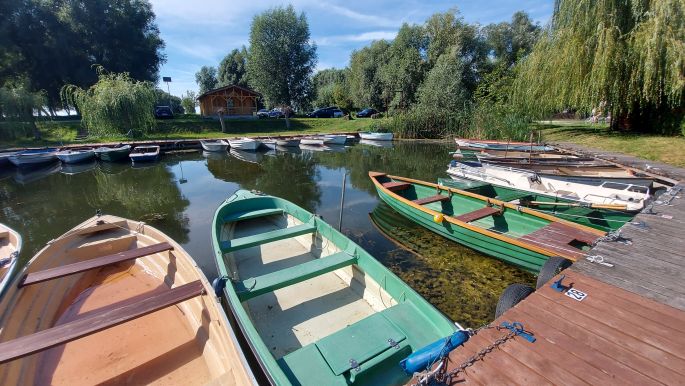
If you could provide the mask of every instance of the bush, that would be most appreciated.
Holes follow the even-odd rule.
[[[407,112],[393,115],[389,122],[388,128],[399,138],[445,138],[449,136],[462,136],[468,129],[470,121],[470,111],[465,110],[457,112],[445,111],[435,111],[414,109]]]

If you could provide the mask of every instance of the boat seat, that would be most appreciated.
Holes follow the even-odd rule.
[[[299,265],[245,280],[237,284],[236,288],[238,296],[241,301],[245,301],[263,294],[304,281],[355,263],[357,262],[357,258],[344,252],[340,252],[331,255],[315,259]]]
[[[388,183],[384,183],[381,185],[391,191],[400,191],[408,189],[411,185],[410,183],[402,182],[386,182]]]
[[[121,324],[184,301],[203,294],[205,290],[202,281],[198,280],[166,291],[153,293],[143,298],[138,297],[113,304],[88,313],[86,317],[79,317],[73,321],[25,336],[0,343],[0,364],[52,348]]]
[[[493,215],[497,214],[501,214],[502,209],[497,207],[491,206],[486,206],[486,207],[470,212],[463,214],[459,216],[455,217],[456,219],[467,223]]]
[[[423,205],[435,202],[441,202],[450,200],[450,198],[451,197],[438,194],[433,196],[427,197],[420,199],[413,200],[413,202],[419,205]]]
[[[273,215],[282,214],[284,209],[276,208],[270,208],[268,209],[264,209],[249,211],[240,212],[232,213],[222,218],[225,223],[234,222],[251,219]]]
[[[249,236],[234,239],[221,242],[221,248],[222,252],[227,253],[267,243],[316,232],[316,226],[312,224],[302,224],[292,227],[284,228]]]
[[[26,286],[58,278],[126,261],[173,249],[173,246],[167,242],[163,242],[157,244],[113,254],[74,263],[58,267],[46,269],[41,271],[26,274],[20,281],[18,285],[20,287]]]

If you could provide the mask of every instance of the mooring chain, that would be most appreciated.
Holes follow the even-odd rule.
[[[467,368],[474,365],[477,362],[481,360],[487,355],[509,340],[519,335],[530,342],[534,342],[535,338],[532,334],[524,329],[522,324],[517,322],[511,323],[504,322],[501,326],[494,326],[486,325],[475,330],[468,330],[471,336],[475,335],[481,331],[486,329],[509,330],[507,334],[499,338],[489,345],[482,349],[455,368],[447,373],[447,363],[449,360],[449,356],[442,358],[437,366],[434,370],[415,374],[418,378],[418,382],[414,385],[429,385],[432,381],[436,381],[441,384],[446,384],[452,381],[452,379]]]

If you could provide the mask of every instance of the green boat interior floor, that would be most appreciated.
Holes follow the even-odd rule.
[[[238,307],[237,317],[251,326],[245,330],[248,339],[257,345],[258,354],[278,384],[399,384],[410,380],[398,363],[414,351],[452,333],[456,327],[410,288],[364,251],[324,222],[301,209],[264,207],[250,207],[252,202],[269,201],[259,198],[243,206],[228,202],[238,208],[232,211],[218,210],[215,218],[232,220],[216,223],[218,235],[215,246],[225,271],[231,279],[231,303]],[[249,246],[233,249],[223,248],[236,240],[249,240]],[[304,233],[295,230],[314,227],[316,231]],[[287,238],[264,235],[289,234]]]

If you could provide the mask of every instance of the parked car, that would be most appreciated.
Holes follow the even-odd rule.
[[[173,112],[170,106],[155,106],[154,110],[154,114],[155,118],[160,119],[165,119],[173,118]]]
[[[284,118],[285,116],[285,115],[280,109],[276,108],[275,108],[268,112],[268,116],[271,118]]]
[[[378,113],[378,111],[372,108],[365,108],[357,113],[356,116],[359,118],[368,118],[372,116],[374,114]]]
[[[326,118],[341,117],[344,115],[342,111],[338,107],[334,106],[329,107],[317,109],[312,112],[307,116],[314,118]]]
[[[259,109],[256,114],[258,118],[268,118],[269,116],[270,111],[267,109]]]

